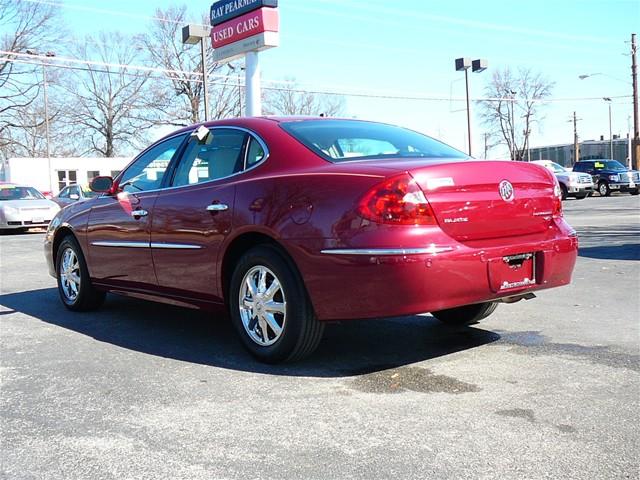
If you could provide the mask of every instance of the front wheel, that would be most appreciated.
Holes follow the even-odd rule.
[[[487,317],[494,312],[498,304],[497,302],[486,302],[458,307],[432,312],[430,314],[442,322],[449,325],[460,326],[474,324]]]
[[[598,191],[601,197],[602,196],[610,196],[611,192],[609,185],[605,182],[600,182],[598,186]]]
[[[259,246],[248,251],[239,261],[232,276],[229,294],[227,300],[230,310],[232,321],[244,345],[250,353],[263,362],[270,363],[298,360],[310,355],[317,347],[322,337],[324,326],[316,317],[300,276],[293,266],[274,248],[266,246]]]
[[[56,259],[56,275],[59,294],[64,306],[73,311],[87,311],[95,309],[101,306],[105,299],[106,293],[94,288],[91,283],[85,259],[81,249],[76,240],[72,236],[68,236],[62,240],[58,249]]]
[[[637,189],[631,190],[630,189],[630,194],[633,195],[638,195],[640,192],[640,190],[636,188]]]

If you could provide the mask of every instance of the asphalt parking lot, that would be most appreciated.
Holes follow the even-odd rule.
[[[59,304],[54,279],[47,275],[42,252],[43,233],[0,236],[0,332],[2,477],[14,479],[166,479],[259,478],[293,479],[390,478],[570,478],[574,479],[639,478],[640,446],[640,196],[616,195],[564,201],[566,218],[579,231],[581,247],[573,283],[567,287],[539,293],[536,300],[500,306],[494,315],[474,327],[447,329],[429,315],[329,325],[317,353],[303,363],[273,367],[258,364],[245,353],[228,322],[197,312],[111,296],[102,310],[89,314],[70,314]]]

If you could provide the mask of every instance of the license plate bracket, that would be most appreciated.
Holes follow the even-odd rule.
[[[496,293],[506,291],[520,289],[532,286],[536,283],[535,260],[535,253],[531,252],[527,252],[490,259],[488,263],[488,275],[491,290]]]

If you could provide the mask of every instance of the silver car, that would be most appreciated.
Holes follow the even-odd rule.
[[[0,183],[0,230],[24,230],[34,227],[46,227],[55,215],[61,209],[57,204],[47,199],[35,188],[28,186]]]
[[[590,195],[594,192],[594,186],[592,176],[587,174],[568,170],[557,163],[549,160],[539,160],[530,162],[545,167],[554,173],[561,187],[563,201],[568,197],[574,197],[577,199],[583,199]]]

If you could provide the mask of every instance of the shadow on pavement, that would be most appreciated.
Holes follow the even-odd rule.
[[[442,356],[494,342],[500,339],[500,334],[472,327],[452,328],[444,326],[433,317],[416,316],[379,320],[365,320],[327,324],[323,340],[315,354],[304,361],[292,364],[271,366],[258,363],[244,350],[230,322],[222,318],[212,319],[209,313],[185,309],[109,295],[103,308],[95,312],[83,313],[68,312],[61,304],[55,287],[0,296],[0,304],[50,324],[56,325],[120,347],[167,358],[230,369],[279,375],[325,377],[341,377],[376,372]]]
[[[602,227],[581,227],[577,228],[580,246],[579,251],[579,255],[583,257],[612,260],[640,260],[640,225],[621,225],[613,227],[608,226]]]

